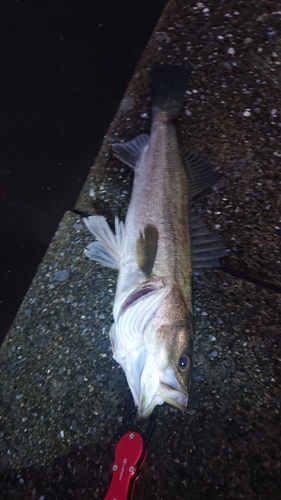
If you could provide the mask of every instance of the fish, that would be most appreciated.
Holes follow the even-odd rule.
[[[192,207],[192,200],[220,178],[220,174],[205,156],[189,147],[180,150],[173,121],[178,117],[184,106],[185,93],[192,69],[187,65],[162,65],[156,62],[152,71],[152,123],[150,135],[143,134],[125,143],[117,143],[112,146],[114,156],[135,171],[132,192],[124,223],[116,217],[114,233],[104,217],[95,215],[84,218],[85,224],[96,240],[88,245],[84,252],[87,257],[99,264],[119,270],[113,309],[113,323],[109,333],[114,358],[123,368],[140,418],[148,418],[156,406],[165,402],[183,411],[187,408],[191,381],[193,342],[194,332],[192,287],[193,273],[209,267],[219,267],[221,258],[226,255],[225,246],[218,236],[207,229]]]

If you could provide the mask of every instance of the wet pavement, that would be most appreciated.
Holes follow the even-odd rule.
[[[271,2],[211,2],[186,4],[180,1],[170,1],[167,6],[141,59],[76,204],[76,211],[124,217],[132,185],[132,173],[111,156],[110,144],[150,130],[149,72],[153,62],[181,62],[186,59],[194,66],[184,110],[177,123],[179,141],[205,152],[224,174],[221,181],[197,201],[197,209],[204,214],[208,227],[220,235],[231,251],[223,269],[208,272],[194,282],[195,343],[193,384],[187,414],[164,405],[157,409],[157,425],[149,446],[149,453],[135,491],[134,499],[206,499],[279,500],[281,488],[281,455],[280,408],[281,370],[280,325],[281,321],[280,228],[281,145],[280,141],[281,85],[280,13]],[[2,401],[1,418],[1,481],[4,499],[102,499],[110,482],[110,469],[122,417],[132,406],[132,399],[122,369],[112,360],[108,337],[117,273],[87,261],[82,252],[91,238],[77,213],[67,212],[60,225],[0,352]]]

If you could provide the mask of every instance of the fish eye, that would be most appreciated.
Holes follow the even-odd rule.
[[[180,370],[181,371],[186,372],[184,371],[188,371],[191,365],[191,359],[190,357],[186,355],[182,355],[179,359],[178,363],[178,367]]]

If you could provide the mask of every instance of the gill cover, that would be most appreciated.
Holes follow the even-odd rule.
[[[153,324],[153,319],[160,305],[171,290],[169,286],[163,286],[162,288],[151,291],[140,296],[125,308],[121,308],[121,313],[112,327],[110,333],[110,337],[114,358],[122,367],[126,375],[136,406],[139,406],[140,396],[140,382],[147,356],[147,340],[145,337],[145,333],[149,325]],[[144,285],[139,293],[146,290]],[[134,291],[136,298],[138,295],[138,290]]]

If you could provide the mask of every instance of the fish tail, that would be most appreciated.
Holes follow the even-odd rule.
[[[188,83],[189,78],[191,71],[191,67],[183,64],[179,65],[160,65],[159,63],[155,63],[152,72],[152,101],[153,115],[155,116],[162,111],[166,112],[169,120],[174,120],[179,115],[183,108],[184,104],[184,96]]]

